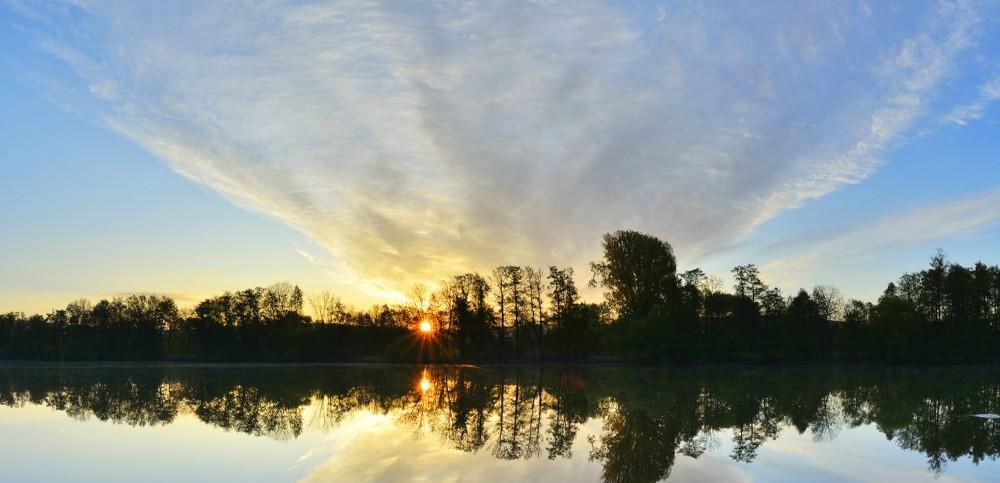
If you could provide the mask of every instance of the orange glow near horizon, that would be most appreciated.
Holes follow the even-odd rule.
[[[424,320],[419,323],[419,331],[425,334],[429,334],[433,331],[433,327],[431,323],[426,320]]]

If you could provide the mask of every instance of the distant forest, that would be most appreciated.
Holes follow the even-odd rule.
[[[327,292],[307,296],[296,286],[286,283],[231,292],[202,301],[192,309],[182,309],[169,296],[137,295],[96,302],[79,300],[43,316],[12,312],[0,315],[0,360],[37,360],[265,361],[286,362],[380,361],[449,362],[617,361],[651,363],[722,362],[765,363],[855,362],[860,363],[1000,363],[1000,268],[979,263],[970,268],[948,262],[941,251],[934,255],[927,270],[905,274],[889,285],[876,303],[844,301],[835,287],[820,286],[788,296],[762,282],[756,265],[734,267],[732,292],[724,291],[721,283],[698,268],[679,273],[671,246],[661,239],[634,231],[619,231],[604,235],[602,260],[591,263],[591,285],[604,288],[603,304],[580,302],[572,268],[502,266],[485,275],[467,272],[444,281],[436,293],[417,285],[404,305],[378,305],[364,312],[352,309]]]

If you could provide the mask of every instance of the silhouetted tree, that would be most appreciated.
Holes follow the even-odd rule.
[[[815,304],[820,317],[828,321],[841,319],[843,310],[843,298],[837,288],[829,285],[820,285],[815,287],[812,292],[811,297]]]
[[[758,299],[766,292],[766,287],[760,277],[758,268],[753,264],[736,266],[732,271],[735,282],[734,288],[736,296],[749,298],[752,302],[758,302]]]
[[[618,231],[604,236],[602,245],[603,255],[601,262],[591,262],[591,268],[593,273],[592,286],[600,286],[604,288],[606,301],[625,319],[645,316],[656,306],[669,311],[677,301],[678,291],[678,281],[676,273],[676,262],[670,244],[652,236],[633,231]]]
[[[574,318],[577,301],[579,297],[573,278],[573,269],[569,267],[562,269],[550,265],[548,279],[548,294],[552,309],[551,317],[555,324],[555,337],[560,357],[566,358],[570,352],[568,347],[571,343],[571,333],[570,326]]]

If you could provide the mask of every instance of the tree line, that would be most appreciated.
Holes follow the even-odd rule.
[[[603,236],[601,259],[592,263],[590,285],[604,289],[603,303],[582,302],[571,267],[499,266],[488,274],[466,273],[444,280],[435,291],[419,285],[413,288],[406,303],[376,305],[367,310],[355,310],[327,291],[306,296],[298,286],[284,283],[227,293],[206,299],[192,309],[181,309],[171,297],[136,294],[95,303],[80,299],[46,315],[0,314],[0,359],[236,361],[526,361],[615,360],[635,362],[869,362],[892,363],[1000,362],[1000,268],[977,262],[972,268],[949,262],[939,250],[926,270],[905,274],[888,286],[876,302],[844,301],[837,288],[822,285],[787,296],[764,282],[758,268],[751,264],[734,267],[732,292],[724,290],[720,281],[697,268],[679,272],[671,245],[665,241],[636,231],[619,231]],[[434,327],[428,334],[415,330],[423,321]]]
[[[585,458],[600,462],[606,482],[653,482],[667,478],[678,458],[697,458],[729,439],[729,458],[740,463],[753,463],[762,445],[782,437],[783,432],[810,433],[815,439],[832,439],[845,429],[866,426],[905,450],[924,455],[929,472],[940,474],[948,463],[964,457],[976,463],[995,461],[1000,451],[1000,426],[970,414],[1000,411],[998,378],[994,369],[908,369],[779,368],[765,371],[747,368],[656,368],[516,366],[494,371],[458,366],[433,367],[372,365],[361,368],[278,366],[253,369],[161,367],[143,368],[0,368],[0,405],[18,407],[31,404],[48,406],[82,420],[91,418],[119,424],[150,426],[172,424],[180,414],[191,414],[205,424],[238,433],[281,440],[296,439],[307,430],[329,432],[358,410],[394,416],[396,424],[413,428],[415,439],[433,433],[447,446],[469,453],[483,452],[503,460]],[[587,445],[573,444],[595,417],[604,421]]]

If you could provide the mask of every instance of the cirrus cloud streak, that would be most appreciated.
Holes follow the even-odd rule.
[[[164,159],[177,172],[218,192],[236,204],[284,220],[330,251],[324,263],[332,275],[379,293],[400,291],[413,282],[433,282],[448,274],[506,263],[577,264],[593,256],[600,233],[627,226],[667,237],[687,261],[717,251],[783,211],[865,178],[879,167],[880,155],[926,115],[935,93],[967,51],[974,50],[982,12],[960,1],[932,5],[787,2],[763,8],[759,2],[735,3],[724,8],[685,2],[625,7],[613,2],[370,2],[230,4],[226,2],[149,3],[80,1],[55,7],[18,3],[24,29],[54,56],[70,64],[104,106],[96,116]]]

